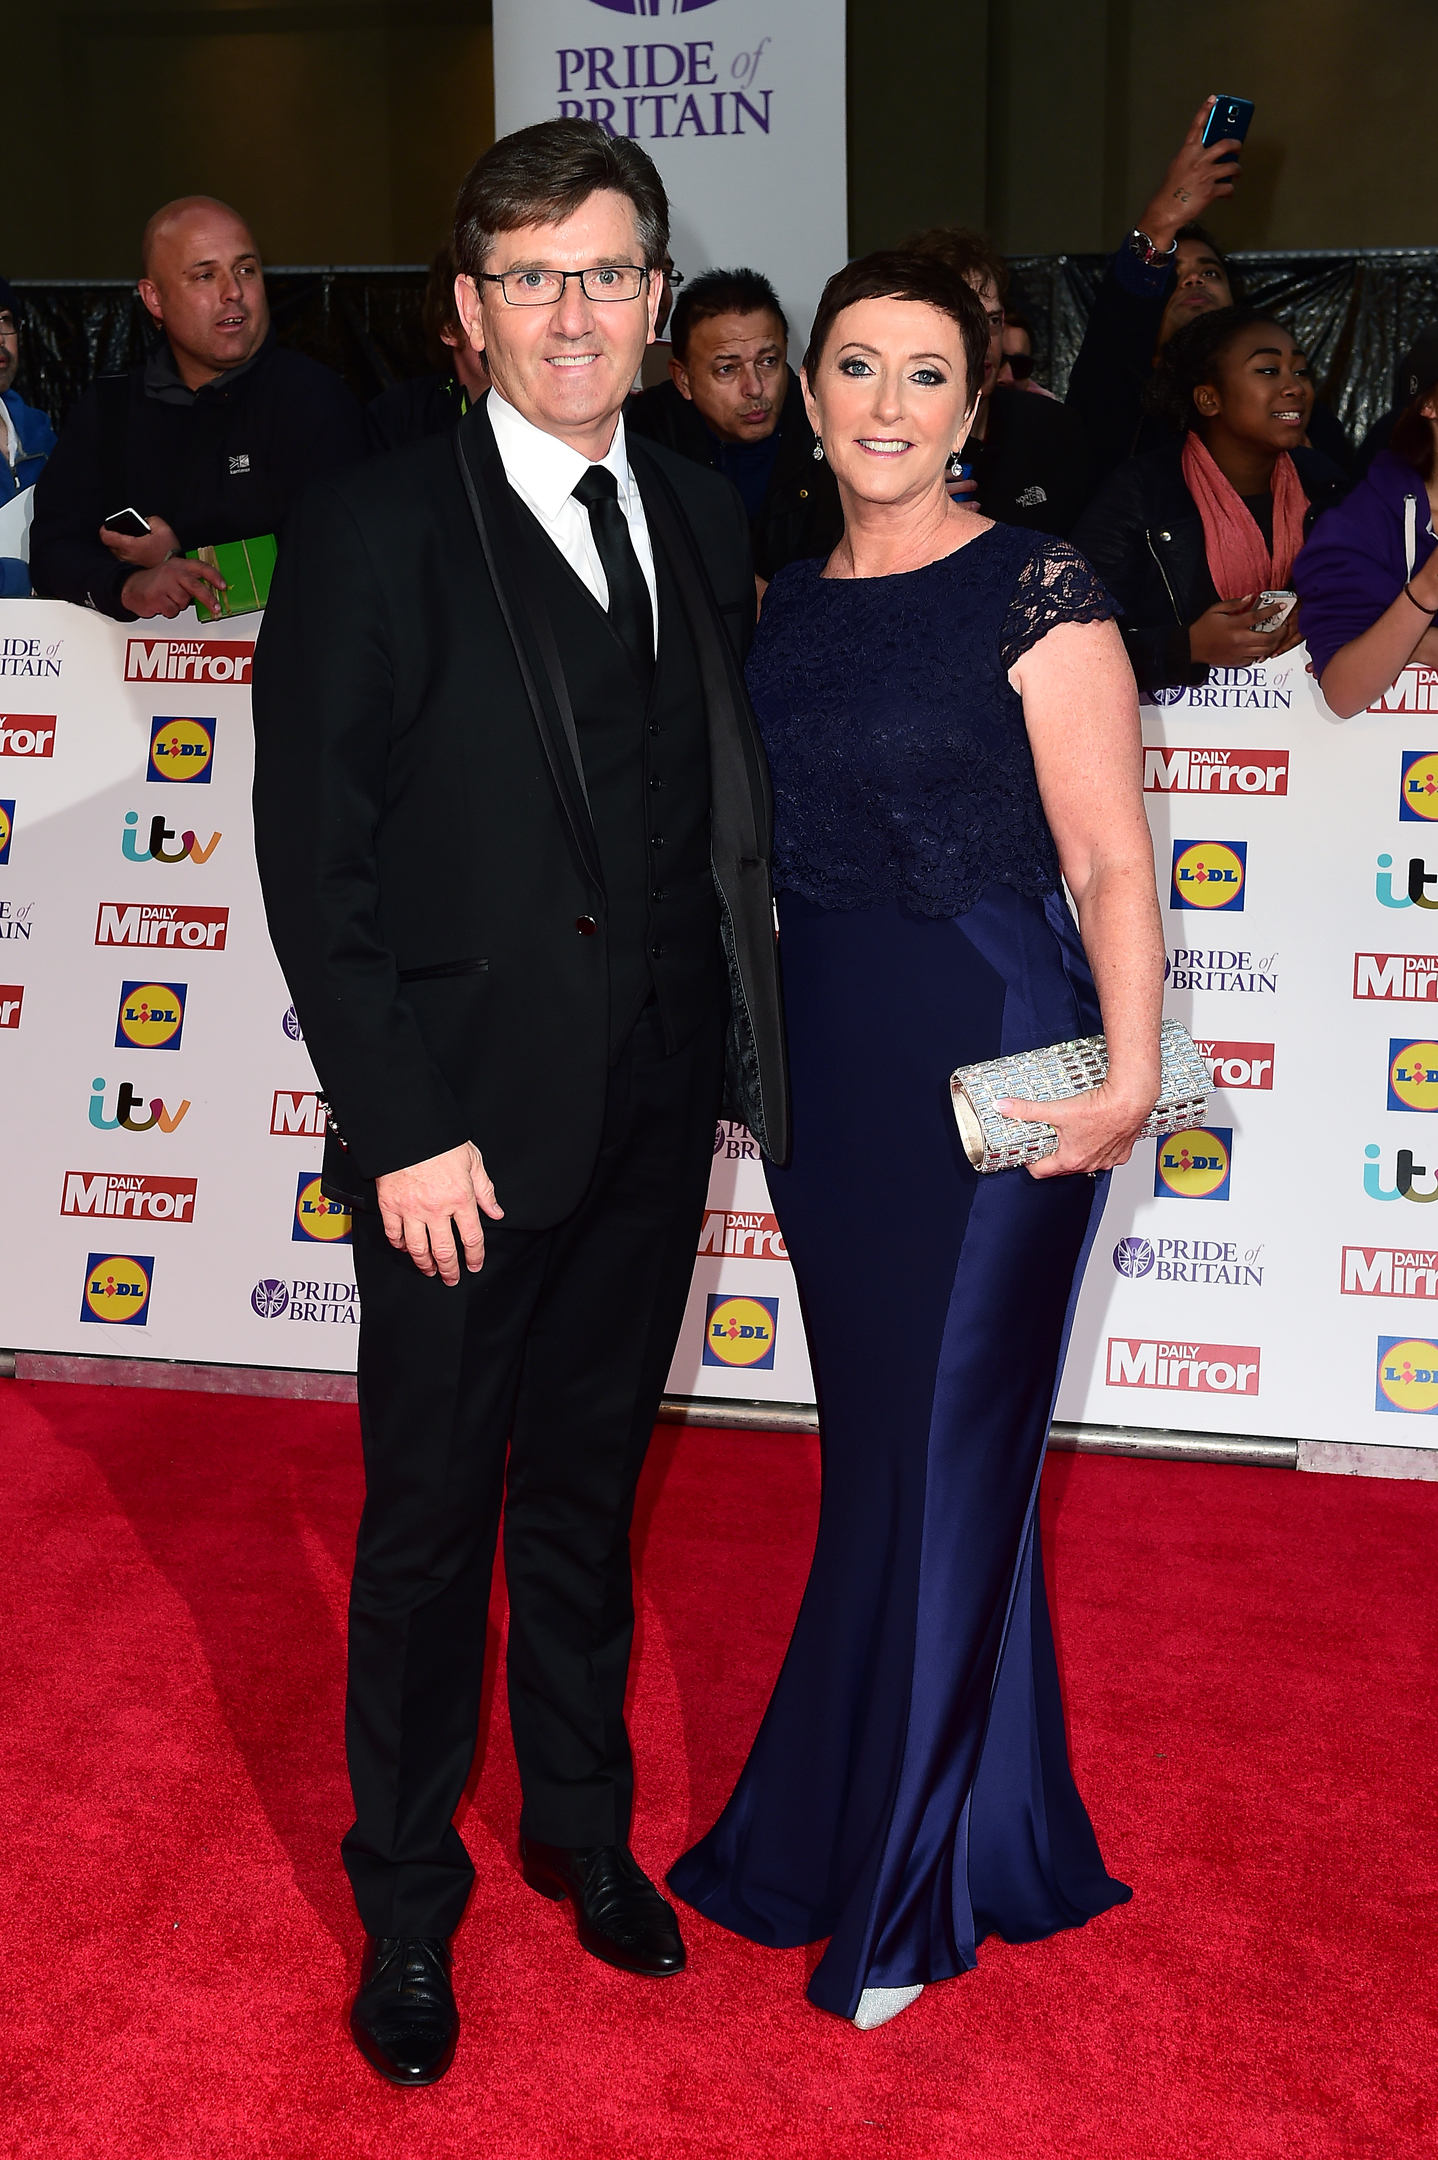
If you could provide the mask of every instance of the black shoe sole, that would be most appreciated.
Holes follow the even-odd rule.
[[[528,1886],[552,1902],[568,1902],[575,1913],[578,1942],[587,1952],[614,1968],[641,1977],[668,1978],[683,1973],[687,1962],[687,1954],[676,1964],[657,1965],[637,1959],[621,1945],[594,1928],[586,1921],[576,1894],[558,1876],[526,1859],[522,1861],[523,1878]]]
[[[422,2071],[404,2071],[380,2056],[368,2036],[350,2020],[349,2031],[358,2051],[373,2070],[388,2082],[403,2089],[418,2089],[434,2085],[446,2075],[454,2060],[458,2036],[458,2026],[445,2054],[438,2064]]]

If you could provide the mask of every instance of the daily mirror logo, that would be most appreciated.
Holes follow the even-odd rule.
[[[249,683],[254,651],[253,640],[150,638],[132,638],[127,641],[124,680],[132,682],[185,682],[244,685]]]
[[[1144,792],[1180,794],[1215,794],[1284,797],[1288,794],[1289,751],[1147,746],[1144,751]]]

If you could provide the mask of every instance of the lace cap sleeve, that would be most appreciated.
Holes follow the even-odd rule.
[[[1118,614],[1117,606],[1084,557],[1067,541],[1046,538],[1025,561],[1017,578],[1000,639],[1000,659],[1006,670],[1059,623],[1086,623],[1112,619]]]

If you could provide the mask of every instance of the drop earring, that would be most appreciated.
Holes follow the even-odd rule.
[[[816,436],[812,456],[817,461],[823,461],[824,453],[821,438]]]
[[[961,449],[956,449],[951,453],[947,463],[947,467],[950,477],[957,478],[961,476],[963,461]]]

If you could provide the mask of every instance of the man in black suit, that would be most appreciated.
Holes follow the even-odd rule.
[[[495,1529],[504,1502],[510,1718],[523,1785],[521,1863],[532,1888],[574,1906],[583,1947],[631,1973],[672,1974],[685,1962],[675,1915],[628,1851],[633,1772],[622,1709],[633,1622],[628,1536],[633,1497],[685,1303],[721,1100],[779,1160],[787,1151],[787,1104],[770,891],[768,778],[740,670],[755,604],[745,516],[727,481],[657,447],[626,442],[621,410],[653,326],[668,220],[662,183],[643,151],[587,122],[554,120],[500,141],[470,171],[456,207],[457,298],[467,338],[487,354],[494,389],[452,430],[316,486],[293,511],[255,661],[256,840],[270,923],[330,1110],[325,1189],[353,1205],[366,1492],[351,1601],[347,1742],[356,1816],[342,1849],[368,1939],[350,2026],[367,2059],[398,2084],[430,2084],[449,2066],[457,2029],[448,1952],[474,1873],[452,1820],[474,1752]]]

